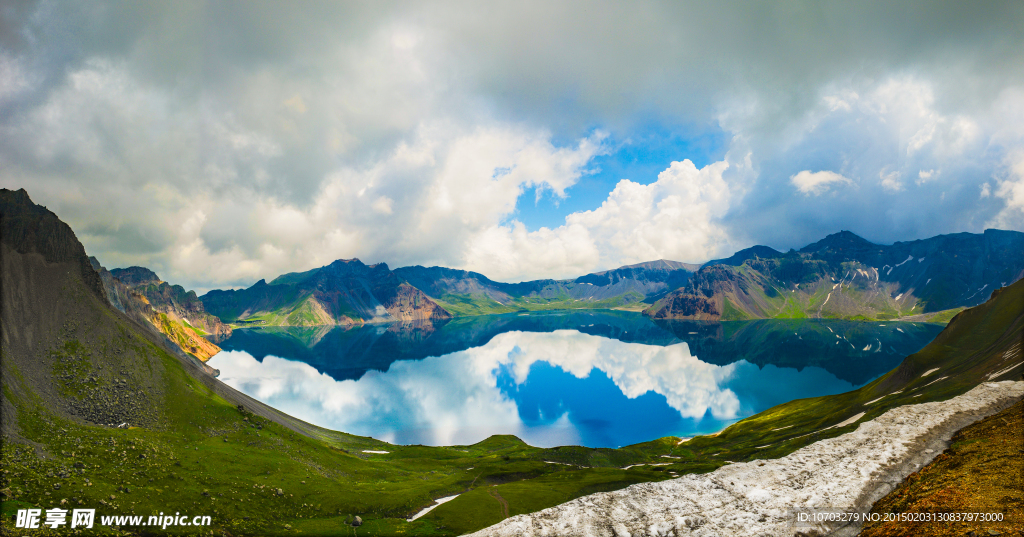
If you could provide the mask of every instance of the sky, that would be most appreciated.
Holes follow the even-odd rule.
[[[1024,230],[1024,2],[303,2],[95,2],[14,0],[0,3],[0,188],[22,188],[72,226],[88,252],[109,268],[141,264],[168,281],[196,289],[229,288],[354,257],[370,263],[437,265],[474,270],[500,281],[571,277],[655,258],[700,263],[758,243],[788,251],[844,229],[881,244],[991,228]]]

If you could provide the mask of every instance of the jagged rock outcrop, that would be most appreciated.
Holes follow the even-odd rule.
[[[129,287],[135,287],[147,284],[158,284],[163,282],[154,271],[144,267],[134,266],[126,268],[115,268],[110,271],[112,275]]]

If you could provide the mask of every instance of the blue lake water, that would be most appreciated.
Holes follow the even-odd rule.
[[[227,384],[296,417],[324,427],[401,444],[469,445],[495,434],[514,434],[533,446],[580,445],[592,447],[617,447],[668,436],[686,437],[714,432],[738,420],[792,399],[845,392],[870,382],[928,343],[943,327],[934,324],[801,320],[773,320],[734,322],[652,321],[635,312],[589,311],[497,315],[458,319],[445,323],[378,325],[346,329],[338,327],[273,327],[236,330],[231,337],[218,343],[225,350],[210,360]]]

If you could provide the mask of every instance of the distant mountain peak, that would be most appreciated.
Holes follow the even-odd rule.
[[[859,249],[876,247],[879,246],[846,229],[839,232],[831,234],[820,240],[801,249],[800,252],[808,253],[826,250],[844,250],[852,248]]]
[[[657,259],[659,260],[648,261],[629,265],[625,265],[614,269],[593,273],[594,274],[604,274],[618,270],[629,269],[667,270],[676,270],[683,269],[692,271],[696,271],[700,265],[664,259]]]
[[[783,253],[765,245],[756,245],[739,251],[727,258],[709,261],[703,266],[709,266],[721,264],[732,266],[738,266],[742,265],[744,261],[756,258],[775,258],[783,255]]]

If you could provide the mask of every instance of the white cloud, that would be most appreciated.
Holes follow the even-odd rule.
[[[987,225],[994,227],[1017,229],[1024,228],[1024,151],[1019,151],[1008,157],[1007,161],[1005,178],[997,181],[998,185],[994,193],[996,197],[1001,198],[1004,202],[1004,206],[1000,211]],[[983,198],[988,192],[988,183],[985,184],[982,191]]]
[[[828,231],[850,228],[889,242],[978,228],[982,221],[1020,228],[1016,174],[1002,173],[1007,156],[1023,146],[1021,35],[1010,16],[969,5],[950,10],[907,10],[916,20],[879,15],[884,7],[834,6],[796,18],[784,5],[774,15],[783,26],[768,28],[742,7],[653,6],[592,10],[504,7],[441,9],[423,3],[376,9],[341,3],[313,4],[285,12],[226,5],[197,17],[179,4],[95,11],[73,3],[47,3],[10,11],[0,49],[0,186],[24,188],[71,223],[90,251],[108,265],[144,264],[185,285],[233,285],[354,255],[372,261],[488,267],[508,278],[562,276],[658,257],[702,261],[734,241],[798,247]],[[519,195],[530,187],[556,198],[566,196],[615,140],[648,135],[652,117],[656,130],[691,124],[695,141],[722,136],[722,148],[664,156],[666,160],[718,158],[718,150],[751,155],[751,173],[722,185],[710,180],[695,194],[661,179],[654,186],[628,182],[615,186],[604,206],[574,216],[556,229],[531,231],[511,221]],[[874,22],[833,40],[829,21],[849,18]],[[985,202],[970,194],[991,177],[997,177]],[[807,203],[806,197],[842,191],[826,204]],[[209,25],[232,24],[236,31],[212,36]],[[535,29],[529,42],[522,41],[522,27]],[[707,61],[709,42],[718,60]],[[920,29],[947,27],[941,35]],[[807,56],[809,45],[825,52]]]
[[[852,185],[853,181],[841,175],[831,171],[825,170],[818,172],[812,172],[809,170],[804,170],[790,177],[790,182],[802,193],[806,195],[813,195],[818,196],[828,191],[835,185]]]
[[[898,171],[893,171],[889,172],[884,169],[879,172],[880,184],[884,189],[890,192],[898,192],[904,190],[904,187],[901,181],[901,173]]]
[[[385,196],[381,196],[373,202],[372,206],[376,212],[383,214],[388,215],[393,213],[392,205],[393,201],[389,197]]]
[[[698,170],[690,160],[672,163],[652,184],[644,185],[628,180],[621,180],[598,209],[569,214],[561,227],[530,232],[519,222],[491,227],[471,238],[463,267],[506,281],[544,277],[570,277],[602,268],[613,268],[626,264],[657,259],[666,259],[699,262],[721,253],[730,245],[729,236],[718,222],[730,207],[730,189],[722,175],[729,165],[726,161],[716,162]]]

